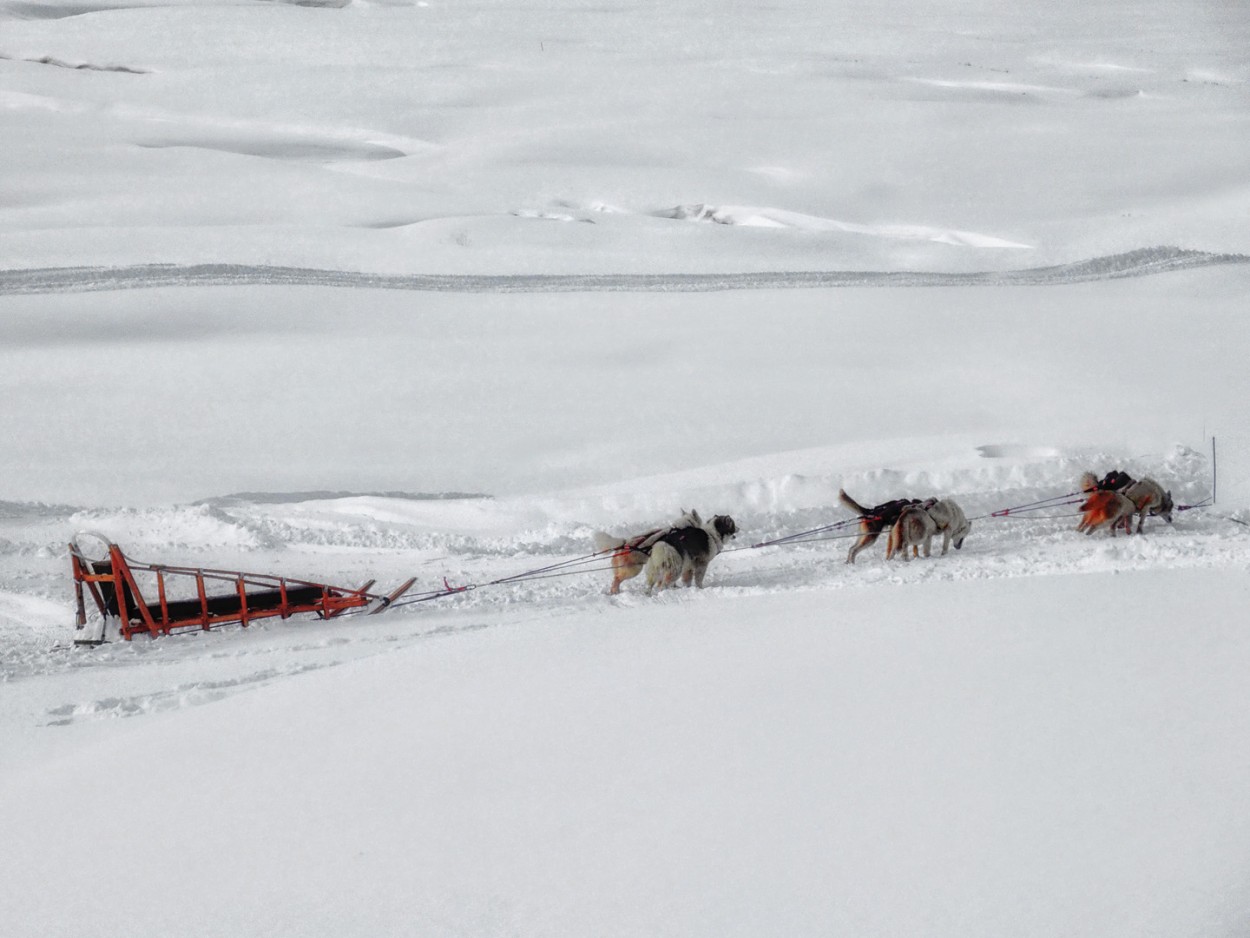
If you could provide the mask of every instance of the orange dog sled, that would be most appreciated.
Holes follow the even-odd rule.
[[[75,644],[102,644],[108,619],[119,619],[120,634],[128,641],[136,634],[147,634],[154,638],[182,628],[208,630],[218,625],[236,623],[246,626],[256,619],[312,613],[325,620],[352,610],[369,608],[368,614],[380,613],[410,588],[416,580],[411,578],[386,596],[369,592],[373,580],[356,589],[272,575],[144,563],[127,558],[119,547],[101,535],[85,532],[75,536],[69,546],[77,603]],[[77,541],[87,536],[100,540],[107,550],[105,558],[89,559]],[[85,594],[91,596],[100,614],[96,629],[89,629]],[[156,602],[147,602],[139,585],[140,578],[155,585]],[[234,588],[223,594],[209,595],[209,583],[228,583]]]

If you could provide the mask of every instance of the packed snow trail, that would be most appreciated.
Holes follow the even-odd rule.
[[[372,619],[253,624],[248,632],[268,631],[294,639],[309,631],[381,650],[402,636],[423,636],[436,606],[441,629],[476,628],[486,612],[517,619],[648,603],[699,603],[709,600],[696,590],[680,590],[649,600],[636,579],[616,598],[602,596],[611,578],[605,562],[567,570],[571,558],[585,557],[597,528],[624,534],[662,523],[677,510],[669,484],[660,479],[636,492],[634,503],[624,506],[613,489],[591,489],[537,497],[437,499],[367,495],[322,498],[230,496],[196,504],[143,508],[92,508],[0,502],[0,682],[67,668],[90,667],[135,653],[116,646],[87,655],[68,653],[73,617],[65,541],[75,530],[101,530],[137,561],[252,570],[337,582],[377,580],[385,589],[416,575],[414,594],[473,586]],[[1210,463],[1202,453],[1181,447],[1165,454],[1128,458],[1101,453],[983,446],[954,464],[808,475],[792,474],[754,481],[740,468],[702,486],[682,485],[683,498],[702,510],[732,514],[741,532],[710,568],[708,597],[889,587],[896,584],[1172,569],[1250,567],[1250,534],[1245,510],[1226,507],[1178,511],[1172,526],[1150,517],[1144,536],[1077,536],[1074,505],[994,519],[989,513],[1068,493],[1082,466],[1115,466],[1166,481],[1179,505],[1199,505],[1210,492]],[[886,563],[881,540],[851,566],[843,563],[856,530],[835,495],[840,485],[871,503],[895,494],[939,492],[958,501],[974,524],[964,549],[920,561]],[[798,535],[796,542],[752,548],[757,544]],[[196,642],[192,637],[162,639],[173,647]],[[547,568],[555,575],[527,578],[525,572]],[[827,526],[828,536],[800,535]]]
[[[151,264],[115,267],[73,267],[0,270],[0,295],[51,294],[165,287],[224,286],[315,286],[465,293],[674,292],[705,292],[791,288],[969,286],[1036,286],[1069,284],[1147,276],[1153,274],[1250,263],[1250,256],[1187,250],[1167,245],[1051,266],[994,272],[951,273],[918,271],[770,271],[729,273],[581,274],[388,274],[282,266],[234,264]]]

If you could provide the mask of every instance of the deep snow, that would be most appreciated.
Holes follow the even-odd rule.
[[[466,618],[432,614],[433,632],[394,641],[389,653],[302,674],[219,702],[115,722],[104,741],[84,738],[64,757],[5,774],[5,913],[23,934],[169,934],[964,934],[1237,934],[1244,930],[1247,823],[1244,682],[1250,647],[1238,621],[1245,585],[1219,572],[1161,572],[919,584],[836,594],[709,595],[673,603],[570,615],[477,612]],[[270,634],[211,639],[216,654],[285,660]],[[330,662],[354,656],[343,630],[314,625],[303,640]],[[1211,619],[1186,619],[1197,589]],[[404,632],[405,620],[377,627]]]
[[[1245,598],[1250,561],[1247,333],[1250,7],[1194,0],[1093,0],[1067,10],[997,1],[829,3],[265,2],[0,2],[0,612],[0,916],[6,935],[975,935],[1234,936],[1250,931]],[[278,623],[75,649],[66,540],[81,529],[103,531],[140,560],[257,570],[357,584],[478,587],[369,618]],[[603,569],[491,586],[493,580],[587,554],[596,528],[631,533],[693,508],[733,514],[743,534],[712,566],[708,590],[608,597]],[[962,552],[887,566],[878,545],[850,568],[842,536],[771,548],[752,544],[843,520],[838,486],[869,502],[914,493],[954,496],[977,521]],[[1077,536],[1070,506],[999,520],[992,511],[1070,492],[1083,469],[1154,475],[1186,505],[1212,494],[1211,436],[1218,438],[1220,500],[1133,537]]]

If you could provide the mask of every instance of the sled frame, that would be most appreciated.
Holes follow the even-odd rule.
[[[98,534],[88,534],[106,545],[106,558],[89,559],[78,543],[79,535],[70,542],[69,548],[76,603],[76,633],[85,636],[88,616],[86,599],[89,595],[103,620],[118,619],[120,635],[129,642],[136,634],[146,634],[153,638],[186,629],[209,630],[228,623],[246,626],[259,619],[309,614],[325,620],[378,603],[374,612],[383,610],[412,585],[412,579],[385,596],[369,592],[373,579],[356,589],[306,580],[259,573],[147,563],[130,559],[116,544]],[[177,580],[194,591],[194,599],[169,600],[167,584]],[[136,573],[154,576],[156,584],[155,602],[147,602],[140,587]],[[76,644],[101,644],[103,631],[98,638],[75,638]],[[227,591],[220,591],[220,584],[229,584]]]

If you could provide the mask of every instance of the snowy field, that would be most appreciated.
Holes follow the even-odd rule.
[[[0,0],[0,586],[0,918],[5,936],[1060,936],[1243,936],[1250,933],[1250,427],[1250,324],[1250,6],[1201,0],[1093,0],[1062,11],[995,0],[831,2],[349,2]],[[75,648],[68,540],[81,530],[104,532],[135,559],[330,580],[466,590],[371,617],[288,621]],[[734,516],[742,533],[712,565],[707,589],[605,596],[610,575],[598,561],[504,584],[495,581],[586,556],[595,531],[641,532],[692,508]],[[962,551],[887,565],[880,543],[847,566],[844,528],[780,547],[758,544],[844,521],[840,486],[866,504],[902,496],[952,496],[975,522]],[[1071,504],[999,518],[993,512],[1072,492],[1081,471],[1156,477],[1186,509],[1132,537],[1079,536]]]

